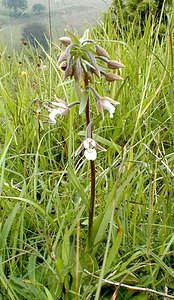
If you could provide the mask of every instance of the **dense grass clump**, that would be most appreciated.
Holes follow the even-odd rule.
[[[110,56],[122,62],[125,66],[120,72],[125,81],[108,84],[102,77],[95,80],[95,87],[101,95],[106,95],[120,102],[112,120],[107,114],[102,121],[93,101],[94,139],[108,151],[99,153],[96,162],[96,205],[91,248],[87,248],[87,231],[88,217],[86,205],[90,191],[89,165],[82,155],[81,159],[74,155],[85,135],[83,128],[85,120],[74,106],[68,116],[57,117],[57,122],[54,126],[49,123],[47,113],[43,107],[56,96],[64,99],[69,103],[77,100],[73,87],[75,83],[70,79],[64,81],[62,72],[57,63],[57,57],[60,53],[59,45],[54,45],[49,55],[45,53],[44,58],[32,52],[30,48],[24,49],[20,54],[14,53],[10,55],[1,46],[0,81],[0,167],[1,171],[0,182],[0,299],[25,299],[29,300],[58,299],[164,299],[166,293],[174,300],[174,203],[174,169],[174,124],[173,53],[174,49],[173,38],[173,11],[172,11],[163,36],[159,38],[160,23],[155,24],[150,15],[142,32],[141,28],[134,30],[134,23],[130,24],[129,31],[125,31],[125,24],[119,23],[119,33],[112,24],[111,14],[107,15],[104,22],[95,27],[90,33],[90,37],[107,50]],[[130,285],[128,290],[120,284]]]

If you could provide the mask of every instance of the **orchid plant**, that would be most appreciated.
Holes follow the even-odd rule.
[[[97,150],[107,151],[95,141],[92,136],[92,123],[90,111],[90,103],[91,95],[96,101],[96,107],[104,120],[105,110],[109,111],[110,118],[113,118],[115,109],[119,102],[107,96],[101,96],[95,88],[95,77],[99,78],[104,77],[109,82],[111,82],[123,80],[124,79],[112,71],[124,67],[123,64],[115,60],[110,59],[109,53],[105,49],[98,45],[95,41],[88,38],[88,29],[79,40],[74,34],[67,32],[68,36],[61,37],[59,40],[63,45],[64,49],[58,59],[58,64],[60,68],[64,73],[64,81],[68,78],[74,79],[74,83],[77,101],[68,105],[62,100],[56,97],[56,101],[50,102],[45,107],[49,113],[49,119],[52,124],[55,124],[57,115],[67,115],[73,105],[79,105],[79,112],[80,114],[84,113],[86,121],[86,138],[77,150],[74,156],[78,156],[83,151],[86,159],[90,161],[91,181],[91,189],[89,211],[88,240],[88,247],[92,246],[91,236],[92,232],[95,206],[95,187],[96,183],[95,174],[95,161],[97,157]]]

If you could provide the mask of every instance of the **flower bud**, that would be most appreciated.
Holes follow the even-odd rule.
[[[113,73],[102,73],[105,77],[106,80],[110,82],[123,80],[123,78]]]
[[[90,71],[96,75],[100,78],[100,72],[99,68],[96,63],[95,57],[88,51],[85,53],[87,53],[90,63],[92,66],[90,69]]]
[[[64,79],[64,80],[68,77],[70,76],[71,78],[73,74],[73,69],[71,64],[69,64],[65,70]]]
[[[83,68],[82,70],[81,60],[79,56],[76,61],[76,63],[74,73],[74,77],[76,81],[80,82],[82,80]]]
[[[67,60],[68,56],[66,52],[62,52],[59,57],[58,60],[58,64],[61,64],[62,62]]]
[[[73,75],[73,57],[71,57],[68,62],[67,67],[65,70],[64,80],[68,77],[70,76],[71,78]]]
[[[103,48],[97,45],[96,48],[96,53],[97,55],[109,58],[109,55],[107,51]]]
[[[58,39],[60,40],[60,41],[65,47],[71,44],[72,42],[70,38],[65,36],[62,37]]]
[[[113,69],[123,68],[125,66],[123,64],[118,62],[114,60],[108,60],[107,64],[108,68]]]

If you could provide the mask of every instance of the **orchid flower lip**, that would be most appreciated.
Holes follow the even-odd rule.
[[[97,153],[95,148],[91,148],[93,149],[86,149],[84,152],[84,154],[87,160],[92,160],[92,161],[96,160],[97,156]]]
[[[86,159],[89,160],[95,160],[97,157],[97,153],[96,149],[100,150],[101,151],[108,151],[102,147],[97,143],[96,142],[96,141],[91,138],[86,138],[81,144],[75,153],[75,156],[79,155],[83,149],[84,151],[85,149],[84,154]]]

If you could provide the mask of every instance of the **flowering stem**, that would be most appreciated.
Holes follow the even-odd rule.
[[[91,187],[90,202],[89,213],[88,230],[88,248],[91,248],[92,244],[92,235],[93,223],[95,204],[95,163],[94,161],[90,161],[91,180]],[[90,121],[90,106],[89,99],[88,97],[87,104],[85,109],[86,117],[86,122],[87,126],[89,125]],[[88,84],[89,80],[87,75],[85,75],[84,84],[85,90],[88,90]],[[92,128],[91,130],[91,139],[92,137]]]

